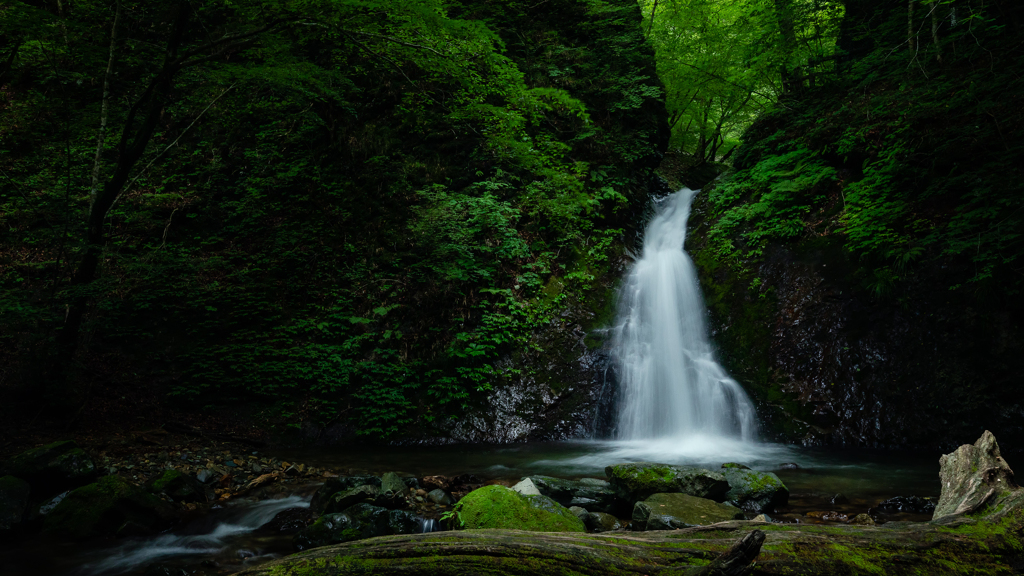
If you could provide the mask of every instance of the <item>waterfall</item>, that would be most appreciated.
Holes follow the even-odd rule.
[[[658,201],[656,215],[646,228],[641,257],[635,262],[621,291],[613,342],[613,357],[620,375],[621,401],[616,433],[621,440],[680,439],[708,438],[753,441],[756,434],[755,410],[744,391],[716,361],[707,333],[703,301],[694,264],[683,248],[691,203],[697,191],[684,188]]]

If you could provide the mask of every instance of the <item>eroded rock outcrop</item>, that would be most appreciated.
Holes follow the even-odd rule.
[[[1020,500],[1021,491],[1015,482],[1013,472],[1001,455],[999,446],[993,434],[987,430],[973,445],[962,445],[952,453],[944,455],[939,459],[942,489],[939,501],[934,508],[933,519],[956,514],[969,514],[980,511],[987,506],[996,513],[1011,500]]]

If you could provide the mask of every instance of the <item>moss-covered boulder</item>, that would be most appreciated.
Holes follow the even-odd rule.
[[[612,513],[624,507],[628,510],[628,505],[619,498],[609,482],[593,478],[584,478],[577,480],[570,480],[538,475],[528,477],[541,495],[550,497],[560,504],[567,507],[578,506],[592,512],[599,512]]]
[[[723,470],[723,474],[731,487],[726,495],[727,502],[748,512],[755,513],[770,511],[776,507],[784,506],[788,503],[789,491],[783,482],[774,473],[758,472],[750,469],[728,468]]]
[[[87,484],[96,478],[97,469],[92,459],[73,441],[60,441],[26,451],[12,458],[0,467],[0,473],[11,475],[28,482],[32,489],[33,497],[44,497],[52,495]]]
[[[175,520],[174,510],[160,499],[142,488],[131,484],[117,476],[106,476],[93,483],[71,491],[46,517],[43,529],[45,534],[55,538],[79,540],[99,536],[112,536],[126,528],[137,534],[140,529],[157,530],[167,526]]]
[[[633,503],[659,493],[684,493],[695,497],[723,501],[730,487],[728,482],[723,474],[702,468],[689,466],[676,466],[664,464],[644,462],[637,462],[610,466],[605,469],[610,484],[620,499]]]
[[[654,494],[644,501],[636,503],[633,510],[631,527],[635,530],[667,530],[712,524],[743,518],[743,512],[738,507],[680,493]]]
[[[176,501],[193,502],[204,502],[208,500],[206,491],[203,486],[191,477],[176,470],[168,470],[152,479],[145,485],[148,491],[155,494],[164,494]]]
[[[475,490],[463,497],[457,505],[456,510],[462,528],[473,529],[513,529],[546,532],[586,532],[585,526],[582,521],[566,508],[546,496],[524,496],[504,486],[492,485]]]
[[[300,531],[295,537],[293,542],[296,549],[301,550],[327,545],[386,535],[418,533],[422,531],[421,519],[411,512],[402,510],[388,510],[382,507],[362,503],[351,507],[340,513],[333,513],[322,516],[312,525]]]
[[[30,488],[28,483],[13,476],[2,476],[0,480],[0,531],[5,531],[10,529],[21,522],[28,507]]]

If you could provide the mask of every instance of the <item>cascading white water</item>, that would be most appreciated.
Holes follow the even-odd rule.
[[[613,356],[620,373],[621,405],[616,435],[623,440],[691,440],[695,438],[752,441],[756,434],[756,420],[754,408],[744,391],[716,361],[706,330],[703,301],[694,264],[683,248],[691,203],[697,191],[685,188],[660,200],[655,216],[646,228],[642,254],[634,264],[621,293],[613,343]]]

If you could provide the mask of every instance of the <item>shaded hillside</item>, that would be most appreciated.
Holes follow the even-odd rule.
[[[840,30],[838,72],[791,90],[747,131],[744,144],[735,156],[735,171],[709,189],[695,208],[695,249],[720,346],[730,368],[758,398],[768,433],[804,443],[873,446],[960,444],[987,427],[1008,438],[1021,438],[1019,374],[1024,367],[1023,310],[1020,303],[1024,246],[1024,146],[1024,74],[1019,57],[1024,13],[1017,2],[912,4],[909,38],[907,3],[850,1]]]

